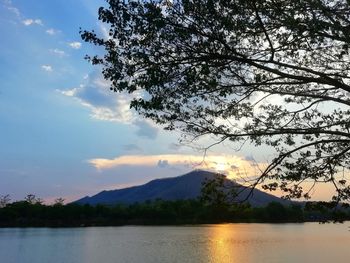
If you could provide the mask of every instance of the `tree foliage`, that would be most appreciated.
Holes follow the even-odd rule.
[[[308,191],[303,191],[301,182],[332,183],[336,189],[335,201],[349,200],[350,190],[346,177],[350,164],[350,107],[349,55],[350,33],[350,2],[346,0],[209,0],[137,1],[107,0],[108,6],[99,8],[99,19],[110,27],[109,38],[100,37],[93,31],[81,31],[82,40],[104,47],[105,55],[88,57],[92,63],[102,65],[104,78],[111,81],[111,90],[118,92],[125,91],[136,94],[131,106],[144,116],[164,125],[169,130],[178,129],[197,138],[204,135],[214,135],[219,142],[226,141],[241,143],[248,141],[256,145],[268,145],[276,148],[276,156],[257,179],[255,183],[265,182],[265,188],[272,190],[279,188],[285,192],[287,197],[308,197]]]
[[[350,213],[348,209],[342,209],[334,210],[330,208],[328,203],[306,203],[304,208],[301,204],[291,204],[286,206],[273,202],[264,207],[252,207],[248,204],[233,203],[229,204],[209,205],[205,202],[193,199],[187,200],[179,200],[169,201],[159,199],[147,201],[142,203],[109,205],[99,204],[93,206],[88,204],[80,205],[75,203],[65,204],[56,204],[48,205],[40,203],[30,203],[24,200],[9,203],[4,207],[0,207],[0,227],[64,227],[97,226],[109,226],[131,224],[148,224],[152,225],[167,224],[192,224],[232,222],[276,222],[335,221],[340,222],[350,219]]]
[[[42,204],[43,202],[43,200],[42,199],[37,197],[33,194],[29,194],[25,197],[24,201],[30,204]]]
[[[226,207],[233,204],[237,198],[237,193],[233,182],[229,181],[224,175],[218,174],[212,179],[207,179],[203,182],[201,190],[200,201],[209,206],[222,207]]]
[[[9,194],[5,195],[0,195],[0,208],[4,208],[5,207],[10,203],[11,199]]]

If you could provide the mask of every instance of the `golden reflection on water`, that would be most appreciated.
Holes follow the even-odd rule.
[[[242,247],[244,244],[236,241],[241,240],[241,237],[238,237],[239,233],[237,232],[235,227],[231,224],[225,224],[221,225],[217,225],[214,227],[210,228],[211,241],[209,242],[210,246],[208,249],[209,253],[209,261],[214,263],[223,263],[228,262],[233,263],[237,262],[238,263],[240,258],[242,258]],[[246,254],[244,257],[245,261],[244,263],[248,263],[252,261],[248,258]]]
[[[99,262],[108,263],[131,262],[154,263],[174,262],[187,263],[298,263],[330,263],[349,263],[349,247],[350,241],[349,222],[342,224],[329,224],[321,225],[317,223],[293,224],[240,224],[185,226],[151,226],[100,227],[65,229],[0,229],[0,263],[16,263],[48,263],[76,262],[93,263]]]

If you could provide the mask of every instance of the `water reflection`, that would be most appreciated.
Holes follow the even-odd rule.
[[[233,241],[237,234],[234,227],[231,225],[220,225],[215,227],[211,227],[209,231],[210,240],[208,249],[210,252],[210,262],[236,262],[237,256],[238,252],[239,254],[238,248],[236,243],[235,245]],[[249,262],[248,257],[245,262]]]
[[[229,224],[225,225],[148,227],[140,226],[117,227],[50,229],[45,228],[37,229],[0,229],[0,263],[7,263],[62,263],[92,263],[139,262],[146,263],[183,262],[240,263],[270,263],[315,262],[319,263],[332,262],[342,263],[349,262],[350,251],[348,247],[350,243],[350,236],[347,223],[342,225],[321,225],[315,223],[311,224],[284,224],[280,225],[258,224]]]
[[[350,243],[350,235],[347,229],[347,224],[338,224],[320,225],[316,223],[307,223],[305,224],[238,224],[218,225],[210,228],[209,233],[208,251],[210,252],[209,261],[214,263],[229,262],[243,262],[247,263],[260,262],[276,263],[313,262],[321,263],[322,262],[349,262],[350,253],[348,246]]]

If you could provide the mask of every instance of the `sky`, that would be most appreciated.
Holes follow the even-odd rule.
[[[179,144],[180,132],[167,132],[129,109],[130,95],[112,93],[109,89],[109,84],[103,79],[100,68],[91,65],[83,58],[87,54],[92,55],[101,54],[101,50],[81,40],[79,33],[80,27],[89,30],[93,29],[103,37],[108,29],[97,20],[97,9],[106,3],[100,0],[0,0],[0,115],[0,195],[9,194],[13,200],[23,199],[27,194],[34,194],[49,203],[61,196],[70,201],[105,190],[121,188],[144,183],[156,178],[177,176],[195,169],[204,169],[225,172],[231,177],[256,173],[272,156],[267,149],[259,150],[249,145],[237,151],[238,146],[220,145],[209,150],[203,160],[203,152],[194,147]],[[204,141],[202,146],[209,144],[210,140]]]

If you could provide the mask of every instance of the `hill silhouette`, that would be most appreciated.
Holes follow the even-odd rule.
[[[160,199],[165,200],[177,200],[194,199],[199,197],[201,192],[202,184],[206,179],[212,179],[218,174],[208,171],[196,170],[181,176],[153,180],[145,184],[122,189],[103,191],[91,197],[87,196],[74,202],[78,204],[88,204],[92,205],[101,204],[105,204],[109,205],[116,204],[130,204],[138,202],[141,203],[150,200]],[[285,205],[287,201],[254,188],[252,195],[248,199],[248,201],[252,206],[257,207],[264,206],[271,202],[279,202]],[[238,195],[237,200],[245,200],[250,190],[248,188],[233,182],[227,179],[227,183],[239,189],[240,194]]]

